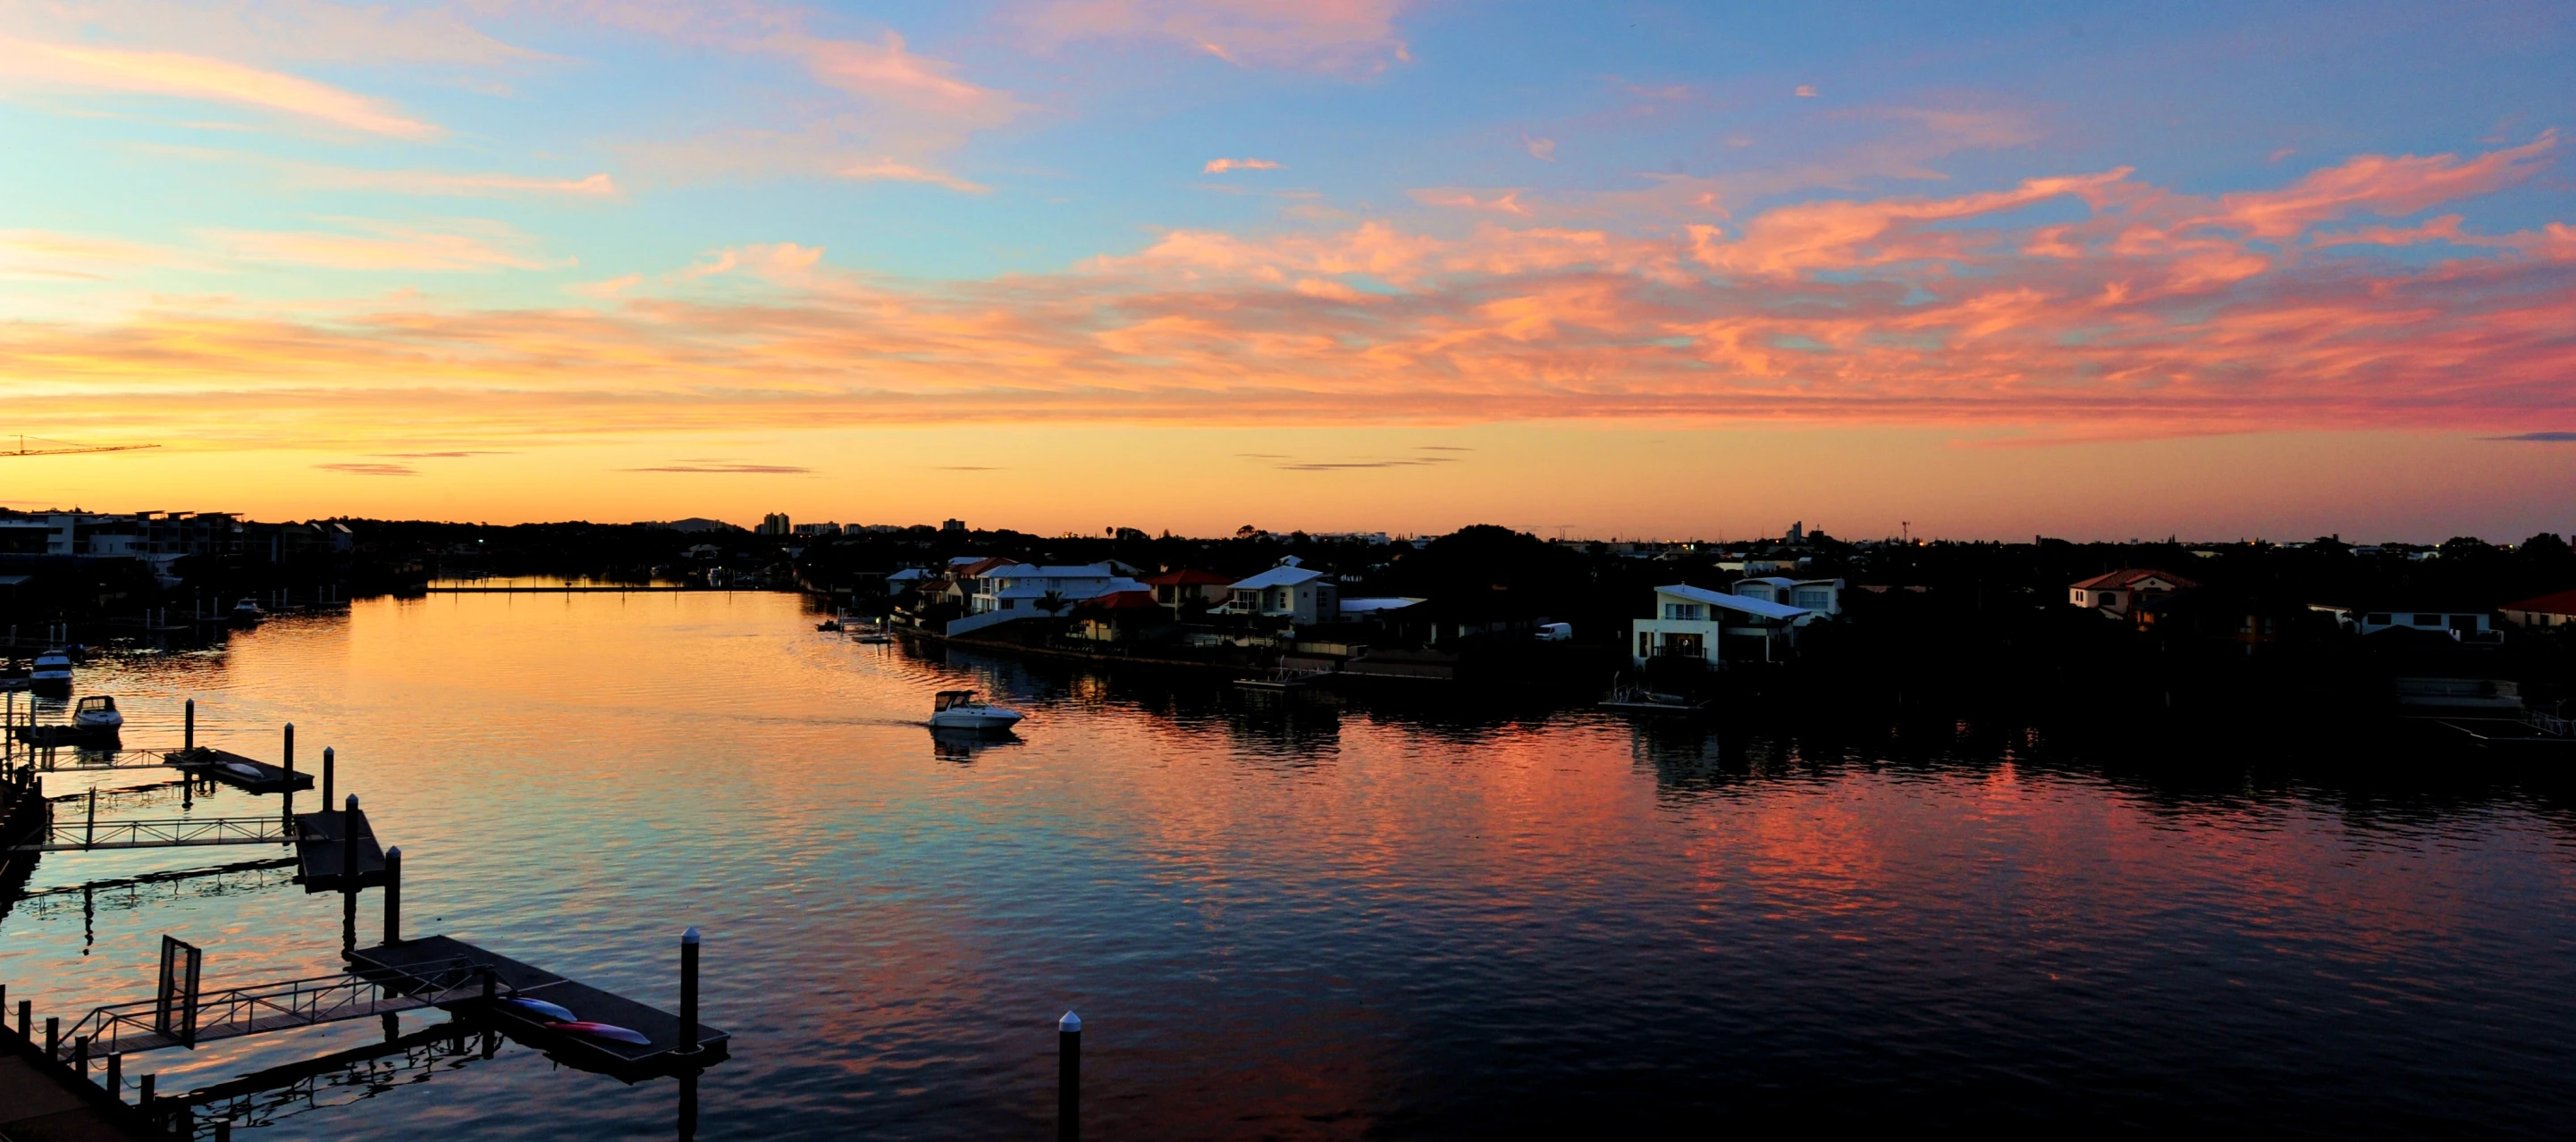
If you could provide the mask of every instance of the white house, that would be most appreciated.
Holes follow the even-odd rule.
[[[1713,664],[1723,662],[1728,637],[1746,644],[1759,639],[1764,662],[1776,657],[1775,642],[1783,637],[1794,638],[1794,630],[1817,617],[1816,612],[1760,598],[1677,584],[1655,588],[1655,617],[1634,620],[1635,664],[1642,668],[1651,658],[1670,657],[1698,658]]]
[[[1046,608],[1051,596],[1058,605],[1056,611],[1070,610],[1071,604],[1119,591],[1146,590],[1144,585],[1122,575],[1110,564],[1048,566],[1011,563],[988,568],[973,576],[969,612],[978,615],[996,612],[1034,611],[1041,614],[1052,613]]]
[[[1267,571],[1231,584],[1229,600],[1218,612],[1288,619],[1295,624],[1310,625],[1335,621],[1340,617],[1337,583],[1324,572],[1303,568],[1299,557],[1289,556]]]
[[[2377,610],[2328,604],[2313,604],[2308,609],[2332,616],[2343,629],[2366,635],[2402,628],[2450,634],[2455,638],[2474,640],[2490,638],[2495,634],[2488,612],[2473,612],[2455,609],[2439,610]]]
[[[1733,585],[1733,594],[1793,606],[1824,616],[1837,616],[1841,614],[1840,597],[1845,585],[1842,579],[1797,580],[1776,576],[1741,579]]]

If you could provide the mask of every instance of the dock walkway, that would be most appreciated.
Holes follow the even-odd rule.
[[[360,975],[387,973],[387,978],[406,977],[436,966],[465,961],[490,970],[495,996],[521,995],[567,1008],[582,1020],[632,1029],[650,1041],[639,1045],[550,1030],[541,1020],[513,1011],[506,1005],[485,1002],[477,990],[466,999],[439,1002],[442,1007],[465,1012],[498,1025],[513,1038],[544,1048],[566,1064],[630,1080],[702,1067],[726,1057],[730,1034],[698,1023],[684,1032],[678,1017],[630,999],[571,980],[450,937],[430,936],[346,953]]]
[[[17,1142],[138,1142],[167,1136],[155,1132],[146,1116],[61,1064],[45,1058],[41,1048],[29,1043],[12,1028],[0,1027],[0,1137]]]

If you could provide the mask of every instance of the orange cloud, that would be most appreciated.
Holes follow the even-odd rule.
[[[1273,161],[1255,158],[1236,159],[1220,158],[1206,162],[1201,171],[1207,174],[1221,174],[1234,170],[1270,170],[1281,169],[1281,164]]]
[[[2466,162],[2451,154],[2428,156],[2361,156],[2312,173],[2286,189],[2222,195],[2218,212],[2194,221],[2201,224],[2242,229],[2258,238],[2277,240],[2297,235],[2311,226],[2362,210],[2389,217],[2410,214],[2444,202],[2493,192],[2530,178],[2557,144],[2554,130],[2523,146],[2491,152]]]
[[[216,101],[284,113],[362,132],[411,139],[433,138],[443,133],[438,126],[407,117],[386,102],[283,73],[259,69],[221,59],[168,51],[132,51],[0,37],[0,84],[76,87]]]
[[[36,426],[112,406],[142,430],[176,438],[329,438],[382,430],[474,441],[635,432],[792,429],[826,423],[1065,420],[1277,425],[1644,418],[1896,425],[2009,425],[2049,439],[2360,427],[2496,429],[2576,415],[2575,226],[2506,233],[2437,261],[2386,259],[2358,241],[2337,257],[2286,258],[2253,234],[2205,225],[2216,203],[2161,191],[2118,169],[1960,196],[1790,204],[1728,226],[1638,230],[1432,220],[1431,231],[1387,220],[1267,236],[1172,230],[1133,255],[1090,259],[1066,272],[915,284],[834,269],[815,246],[782,243],[717,251],[685,270],[588,286],[603,305],[479,310],[398,297],[363,307],[168,299],[114,319],[0,324],[0,375],[36,382],[12,393],[13,415]],[[408,232],[229,239],[238,252],[365,267],[499,268],[537,260],[507,232],[452,225],[435,232],[465,243],[415,243]],[[2438,217],[2416,230],[2457,233]]]
[[[373,170],[292,163],[283,169],[290,185],[321,189],[354,189],[415,196],[494,197],[548,195],[581,198],[609,198],[621,195],[621,189],[609,174],[599,173],[576,179],[485,173],[460,173],[414,170]]]

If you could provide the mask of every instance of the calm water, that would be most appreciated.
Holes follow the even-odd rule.
[[[273,760],[279,722],[296,721],[305,765],[338,746],[341,780],[405,854],[410,930],[447,932],[596,984],[672,1005],[679,930],[708,933],[706,1021],[733,1031],[735,1057],[703,1079],[701,1137],[1041,1138],[1052,1128],[1053,1018],[1070,1007],[1087,1020],[1087,1124],[1098,1139],[1448,1137],[1634,1129],[1699,1134],[1750,1120],[2251,1130],[2322,1135],[2563,1134],[2576,1107],[2576,816],[2546,770],[2347,780],[2334,757],[2099,763],[2040,734],[1990,726],[1647,732],[1584,713],[1530,719],[1435,717],[1329,700],[1253,703],[1221,689],[952,656],[943,663],[817,634],[789,595],[466,597],[360,603],[347,617],[278,620],[207,655],[98,664],[82,688],[123,698],[130,746],[175,742],[178,698],[197,696],[208,740]],[[46,1013],[145,996],[162,932],[205,946],[209,986],[337,971],[338,902],[259,870],[81,894],[82,883],[267,858],[273,849],[53,855],[0,926],[0,978]],[[621,1085],[514,1046],[284,1107],[259,1138],[666,1137],[674,1131],[674,1084]],[[368,1022],[135,1060],[181,1089],[376,1038]],[[1033,713],[1017,743],[944,750],[918,724],[937,688],[978,685]],[[174,794],[109,798],[114,816],[173,816]],[[277,802],[224,791],[195,812],[248,816]]]

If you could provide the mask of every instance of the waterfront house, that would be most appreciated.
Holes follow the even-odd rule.
[[[2517,625],[2529,628],[2557,627],[2576,623],[2576,590],[2566,590],[2509,604],[2502,609],[2503,617]]]
[[[1105,643],[1128,641],[1145,632],[1169,627],[1173,617],[1158,601],[1152,592],[1144,590],[1126,590],[1107,593],[1079,602],[1073,609],[1074,624],[1068,634],[1075,639]]]
[[[1678,584],[1655,588],[1653,617],[1633,620],[1632,629],[1635,640],[1634,663],[1643,668],[1652,659],[1697,659],[1713,667],[1731,658],[1774,661],[1783,654],[1782,641],[1794,642],[1796,628],[1818,617],[1811,611],[1765,599]]]
[[[2161,570],[2129,568],[2114,571],[2071,584],[2069,602],[2073,605],[2095,608],[2117,617],[2127,617],[2133,607],[2153,596],[2197,587],[2197,582]]]
[[[1788,605],[1825,616],[1839,616],[1842,612],[1840,597],[1845,585],[1842,579],[1798,580],[1777,576],[1741,579],[1734,584],[1732,594]]]
[[[2490,612],[2473,606],[2439,605],[2434,601],[2420,599],[2373,605],[2311,604],[2308,610],[2331,616],[2342,629],[2367,636],[2395,630],[2407,630],[2448,635],[2457,642],[2498,642],[2502,634],[2492,625]]]
[[[1299,557],[1287,556],[1271,569],[1229,585],[1229,599],[1219,612],[1270,618],[1284,618],[1297,625],[1311,625],[1339,620],[1338,586],[1328,574],[1303,567]]]
[[[1194,606],[1203,608],[1221,605],[1229,599],[1233,579],[1228,576],[1183,567],[1140,580],[1151,589],[1155,600],[1160,605],[1177,613],[1190,609]]]
[[[972,577],[970,613],[978,615],[997,612],[1037,610],[1049,614],[1061,613],[1072,604],[1114,592],[1146,589],[1142,584],[1124,576],[1110,563],[1061,566],[1035,565],[1010,562],[985,569]]]

